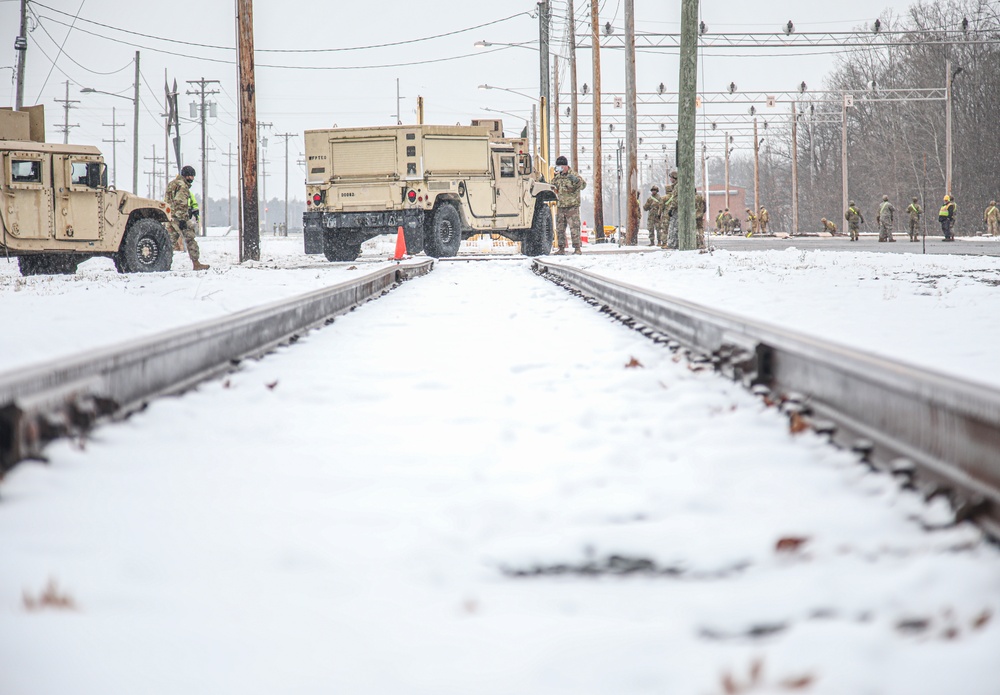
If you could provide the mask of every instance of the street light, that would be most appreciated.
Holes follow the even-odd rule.
[[[479,90],[498,90],[508,92],[534,101],[537,99],[532,96],[516,90],[512,89],[495,86],[487,84],[477,85]]]
[[[133,174],[132,193],[135,194],[138,189],[139,151],[139,84],[140,74],[139,61],[140,53],[136,50],[134,59],[135,69],[135,78],[133,86],[133,96],[129,97],[119,94],[108,92],[87,87],[81,89],[81,93],[86,93],[101,94],[111,96],[128,100],[133,102]]]
[[[524,133],[523,137],[526,137],[529,129],[529,119],[523,116],[507,111],[485,107],[480,107],[484,111],[494,113],[499,113],[523,120],[525,124],[523,132]]]

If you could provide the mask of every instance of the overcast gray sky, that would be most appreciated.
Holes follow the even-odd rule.
[[[501,91],[476,89],[484,83],[537,94],[539,69],[536,42],[519,48],[476,49],[474,42],[520,43],[538,41],[535,0],[489,3],[446,0],[424,3],[399,0],[323,3],[289,0],[255,3],[258,121],[274,123],[268,138],[268,197],[283,193],[284,147],[276,133],[296,133],[289,143],[292,197],[301,197],[303,171],[296,165],[304,130],[333,126],[383,125],[395,122],[397,77],[400,81],[402,121],[414,122],[416,95],[425,97],[426,122],[453,123],[489,116],[484,106],[529,117],[531,100]],[[227,194],[226,150],[236,143],[235,3],[180,0],[123,4],[117,0],[46,0],[30,5],[37,16],[29,40],[25,103],[45,103],[49,140],[61,141],[62,105],[67,79],[71,98],[81,101],[70,113],[71,141],[100,145],[111,160],[111,127],[113,106],[125,128],[119,131],[118,182],[124,188],[131,180],[131,101],[80,92],[81,86],[131,95],[133,53],[140,50],[142,71],[140,137],[141,172],[150,170],[153,145],[162,157],[163,137],[162,111],[164,71],[181,86],[181,116],[189,116],[186,80],[219,79],[218,117],[209,122],[213,164],[209,165],[210,197]],[[800,31],[836,31],[871,24],[886,8],[901,14],[909,4],[845,0],[835,3],[771,0],[766,3],[721,0],[702,4],[702,16],[712,32],[776,32],[790,19]],[[719,91],[734,80],[742,91],[792,90],[803,80],[817,89],[836,61],[836,49],[816,48],[809,50],[734,51],[703,56],[698,75],[706,91]],[[653,91],[660,82],[675,91],[678,60],[673,52],[640,53],[636,62],[639,91]],[[637,32],[670,32],[679,29],[680,2],[635,0]],[[0,0],[0,68],[14,65],[13,41],[18,31],[19,0]],[[605,51],[602,65],[605,90],[621,90],[624,83],[622,51]],[[192,121],[182,122],[184,162],[199,165],[199,127]],[[553,51],[565,53],[566,1],[553,0]],[[623,27],[623,0],[602,0],[601,21]],[[1,70],[0,105],[14,102],[13,70]],[[578,36],[589,31],[590,2],[575,0]],[[592,83],[589,52],[579,52],[579,82]],[[442,34],[452,35],[419,42],[361,50],[339,50],[419,39]],[[140,174],[140,193],[145,195],[147,177]],[[516,118],[503,116],[511,132]]]

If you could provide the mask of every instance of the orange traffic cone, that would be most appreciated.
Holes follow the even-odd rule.
[[[399,226],[398,228],[394,260],[398,261],[403,259],[407,252],[406,249],[406,245],[403,227]]]

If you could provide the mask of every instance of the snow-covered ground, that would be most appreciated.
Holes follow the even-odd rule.
[[[996,695],[1000,684],[1000,553],[969,526],[926,530],[949,519],[944,501],[929,506],[810,434],[791,435],[785,419],[737,386],[689,365],[530,272],[526,259],[448,264],[258,362],[181,397],[160,400],[122,424],[101,427],[85,440],[52,444],[49,464],[23,463],[0,483],[0,688],[4,695],[238,693],[568,694],[769,692]],[[858,253],[656,254],[570,257],[565,261],[786,325],[820,331],[829,315],[834,337],[877,350],[908,349],[916,336],[945,350],[990,344],[990,259],[911,258]],[[207,274],[181,270],[161,276],[117,276],[107,262],[92,260],[78,277],[20,278],[5,265],[0,273],[0,314],[6,326],[0,353],[15,363],[225,313],[348,277],[385,261],[376,248],[354,264],[330,264],[298,255],[300,239],[265,239],[262,263],[234,268],[235,247],[229,239],[206,239]],[[909,323],[939,324],[951,310],[963,318],[952,331],[902,332]],[[955,360],[974,363],[977,354],[965,348]]]

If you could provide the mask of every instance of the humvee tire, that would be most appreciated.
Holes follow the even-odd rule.
[[[44,274],[65,274],[70,275],[75,274],[78,265],[83,259],[69,254],[36,254],[38,255],[19,256],[18,261],[20,273],[24,276]]]
[[[329,232],[323,234],[323,252],[328,261],[335,262],[346,262],[356,260],[361,254],[361,243],[349,243]]]
[[[122,241],[121,247],[115,258],[115,265],[119,272],[162,272],[172,269],[173,245],[169,234],[162,224],[155,220],[146,218],[137,221],[128,228]]]
[[[526,232],[522,245],[522,253],[527,256],[549,255],[553,241],[553,227],[551,211],[547,204],[536,204],[531,229]]]
[[[451,257],[457,255],[461,242],[461,220],[458,210],[452,205],[445,203],[438,206],[431,222],[425,230],[424,240],[426,254],[433,257]]]

